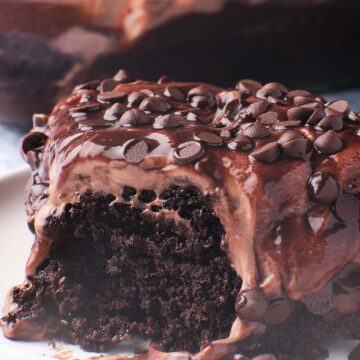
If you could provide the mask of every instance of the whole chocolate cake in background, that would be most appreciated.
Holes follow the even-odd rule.
[[[26,268],[27,281],[10,291],[2,322],[4,333],[8,338],[34,340],[46,338],[61,339],[90,350],[104,351],[126,339],[138,336],[152,341],[148,352],[139,359],[186,359],[207,360],[248,359],[311,360],[323,359],[328,353],[322,342],[329,336],[360,339],[360,251],[359,245],[360,187],[360,115],[350,109],[346,100],[327,101],[305,90],[291,90],[277,82],[262,84],[253,80],[241,80],[230,90],[202,83],[175,82],[165,75],[156,82],[136,80],[122,69],[113,78],[92,81],[75,87],[73,93],[59,101],[49,116],[34,114],[33,128],[22,140],[22,155],[32,168],[32,176],[28,183],[26,208],[29,224],[36,237]]]
[[[0,98],[1,104],[0,121],[21,124],[25,127],[30,128],[29,119],[32,113],[38,111],[50,111],[56,99],[65,94],[77,83],[87,81],[92,78],[111,76],[120,65],[141,77],[153,80],[161,73],[188,81],[206,81],[222,86],[231,86],[234,78],[253,77],[265,82],[275,78],[295,87],[305,86],[311,90],[325,90],[343,87],[356,86],[360,81],[358,69],[360,55],[355,42],[360,36],[360,3],[356,0],[270,0],[266,1],[244,0],[168,0],[158,1],[136,0],[107,1],[95,0],[69,0],[65,1],[49,0],[3,0],[0,4]]]

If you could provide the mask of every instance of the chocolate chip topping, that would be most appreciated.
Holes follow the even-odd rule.
[[[138,91],[134,91],[128,95],[128,106],[131,107],[138,107],[142,101],[146,98],[147,98],[147,95],[142,92]]]
[[[287,115],[289,120],[299,120],[305,123],[308,121],[313,112],[313,110],[303,106],[301,107],[294,107],[290,109],[287,111]]]
[[[94,80],[76,86],[73,91],[74,93],[81,92],[85,90],[93,90],[97,89],[97,88],[100,84],[100,80]]]
[[[309,158],[311,155],[313,147],[312,146],[311,142],[307,139],[296,139],[288,141],[281,145],[281,148],[284,154],[289,157],[299,159],[305,160]]]
[[[148,152],[149,148],[148,143],[143,140],[137,141],[139,140],[132,140],[125,146],[124,153],[125,160],[131,163],[138,163],[142,161],[146,156]]]
[[[215,103],[215,98],[212,92],[205,86],[201,85],[192,89],[188,92],[188,99],[191,106],[194,107],[202,108],[209,107],[213,106]]]
[[[126,70],[122,69],[121,69],[114,75],[113,79],[117,81],[119,83],[124,84],[122,83],[127,83],[135,81],[135,80]]]
[[[274,125],[274,129],[277,130],[285,130],[289,128],[300,127],[302,124],[300,120],[287,120],[289,121],[285,121],[279,122]]]
[[[327,108],[335,111],[343,115],[348,113],[350,109],[349,110],[349,105],[347,101],[345,100],[337,100],[330,102],[327,107]]]
[[[164,91],[164,95],[169,98],[178,101],[184,101],[186,97],[184,93],[178,88],[175,86],[168,86]]]
[[[349,222],[356,221],[359,219],[360,211],[359,205],[360,206],[358,198],[353,195],[349,193],[346,193],[339,196],[336,201],[335,204],[334,208],[336,216],[341,220],[345,222]]]
[[[280,121],[279,120],[278,113],[272,111],[268,111],[260,115],[256,120],[258,122],[266,126],[271,126],[275,124]]]
[[[343,126],[343,121],[342,116],[336,115],[327,115],[329,116],[325,116],[316,126],[317,129],[327,130],[331,129],[335,131],[339,131],[342,130]]]
[[[175,128],[180,126],[181,125],[175,116],[176,115],[171,114],[167,114],[165,115],[161,115],[155,118],[153,125],[154,128],[156,129],[160,129]]]
[[[252,139],[260,139],[270,136],[270,131],[263,125],[257,122],[255,122],[249,126],[244,130],[243,135],[247,136]]]
[[[296,97],[296,96],[307,97],[312,97],[312,95],[309,91],[303,90],[292,90],[287,93],[287,98],[292,99]]]
[[[168,83],[172,81],[169,76],[165,75],[163,75],[158,79],[157,83],[159,84],[163,84]]]
[[[106,79],[102,81],[99,87],[100,94],[101,93],[113,91],[115,87],[119,84],[119,82],[113,79]]]
[[[296,106],[301,106],[307,104],[315,102],[313,97],[305,96],[295,96],[293,99],[293,104]]]
[[[280,299],[273,300],[269,305],[267,310],[263,316],[263,322],[266,324],[271,326],[278,325],[284,322],[288,319],[292,312],[292,306],[288,299],[284,298],[278,298]]]
[[[274,98],[280,97],[284,94],[288,92],[288,89],[283,85],[279,83],[275,82],[271,82],[266,84],[256,92],[256,97],[260,99],[265,99],[269,96],[276,97]]]
[[[251,104],[247,107],[244,114],[252,119],[256,119],[268,109],[269,105],[266,101],[258,101]]]
[[[309,118],[307,122],[307,125],[312,126],[314,126],[318,124],[326,115],[325,111],[321,109],[316,109]]]
[[[71,108],[70,109],[70,113],[86,113],[98,110],[100,109],[100,104],[98,103],[91,103],[87,104],[81,105]]]
[[[240,94],[248,95],[253,94],[255,94],[258,90],[262,88],[262,84],[256,81],[249,79],[243,79],[245,80],[241,80],[237,83],[236,87],[239,91]]]
[[[238,136],[228,143],[228,148],[232,150],[244,151],[248,151],[252,149],[253,147],[253,143],[251,139],[247,136],[243,135],[238,135]]]
[[[233,99],[226,103],[223,109],[223,113],[224,117],[231,119],[234,119],[235,117],[238,113],[240,106],[240,100],[236,98]]]
[[[159,97],[148,97],[143,100],[140,104],[139,109],[145,111],[151,112],[164,113],[170,110],[171,106],[169,102],[163,98]]]
[[[293,130],[289,130],[280,136],[278,143],[280,146],[286,143],[287,142],[298,139],[304,139],[304,136],[300,133],[297,131]]]
[[[201,141],[209,145],[216,146],[217,146],[221,145],[223,141],[221,137],[213,133],[203,131],[195,134],[196,141],[197,140]]]
[[[268,306],[268,301],[265,297],[260,291],[251,289],[246,291],[240,292],[237,297],[235,305],[235,309],[238,316],[242,319],[249,321],[259,321],[262,317],[266,311]]]
[[[312,175],[309,181],[309,192],[310,198],[316,202],[323,203],[330,203],[334,201],[337,197],[340,190],[339,185],[335,178],[331,175],[323,172],[317,172]]]
[[[107,92],[106,92],[98,94],[97,99],[102,103],[110,102],[111,103],[118,102],[124,100],[126,97],[126,93],[125,93],[121,91],[109,91]]]
[[[141,110],[137,109],[130,109],[125,112],[121,117],[118,123],[119,126],[128,127],[132,127],[137,126],[146,125],[151,123],[151,120],[147,114]]]
[[[202,147],[200,143],[196,141],[189,141],[183,143],[176,147],[174,154],[175,161],[179,164],[187,164],[199,159],[203,154],[204,152]]]
[[[123,104],[119,103],[114,103],[111,107],[106,110],[104,114],[104,120],[109,121],[114,121],[120,118],[121,116],[127,109]]]
[[[271,163],[275,161],[278,157],[280,153],[279,150],[279,145],[275,142],[271,142],[252,152],[251,155],[254,159],[260,162],[267,163]]]
[[[341,150],[343,147],[343,143],[342,141],[336,133],[332,130],[328,130],[327,132],[319,136],[314,142],[315,147],[318,152],[324,154],[334,154]]]

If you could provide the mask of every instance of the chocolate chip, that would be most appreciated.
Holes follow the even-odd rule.
[[[134,91],[128,95],[128,106],[133,107],[138,107],[143,100],[147,97],[147,95],[143,93],[138,91]]]
[[[99,89],[100,93],[109,92],[113,90],[118,84],[119,86],[119,82],[114,80],[115,79],[106,79],[102,81],[99,87]]]
[[[330,203],[334,201],[337,197],[340,190],[339,185],[335,178],[331,175],[323,172],[317,172],[312,175],[309,181],[309,192],[310,198],[316,202],[321,203]]]
[[[95,80],[91,81],[78,85],[74,88],[73,92],[80,92],[86,90],[93,90],[97,89],[97,88],[100,84],[100,80]]]
[[[274,125],[274,129],[277,130],[285,130],[288,128],[300,127],[302,124],[300,120],[287,120],[289,121],[285,121],[279,122]]]
[[[278,140],[278,143],[280,146],[290,141],[300,139],[304,139],[304,136],[300,133],[297,131],[293,130],[289,130],[282,134]]]
[[[123,104],[119,103],[114,103],[111,107],[106,110],[104,114],[104,120],[109,121],[114,121],[120,118],[120,117],[127,109]]]
[[[262,114],[256,119],[256,121],[266,126],[271,126],[279,122],[278,115],[278,113],[269,111]]]
[[[311,126],[315,126],[316,125],[326,116],[325,111],[321,109],[316,109],[309,118],[307,122],[307,125]]]
[[[94,99],[93,95],[92,95],[88,93],[84,93],[81,97],[79,101],[80,104],[84,104],[89,102],[93,100],[94,100]]]
[[[328,154],[334,154],[341,150],[343,147],[343,143],[342,141],[336,133],[332,130],[328,130],[327,132],[319,136],[314,142],[315,147],[316,149],[319,153]]]
[[[317,102],[310,102],[312,103],[308,103],[301,106],[301,107],[309,109],[315,111],[317,109],[323,109],[323,105],[321,103]]]
[[[104,128],[112,126],[110,124],[104,121],[95,119],[86,119],[81,121],[80,121],[78,126],[81,131],[87,131],[91,130]]]
[[[256,97],[261,99],[265,99],[269,96],[276,97],[274,98],[280,97],[288,92],[288,89],[283,85],[279,83],[275,82],[271,82],[266,84],[256,92]]]
[[[141,89],[140,92],[141,92],[148,96],[149,97],[154,97],[155,95],[153,91],[149,89]]]
[[[98,103],[90,103],[92,104],[87,104],[81,105],[71,108],[70,109],[70,113],[86,113],[98,110],[100,109],[100,104]]]
[[[235,98],[230,101],[226,103],[223,109],[223,113],[224,117],[231,119],[234,119],[235,117],[238,113],[240,106],[240,100],[236,98]]]
[[[174,86],[169,86],[164,90],[164,94],[165,96],[177,101],[184,101],[186,97],[185,96],[185,95],[178,87]]]
[[[196,134],[195,136],[196,140],[199,140],[208,144],[208,145],[217,146],[221,145],[223,141],[221,137],[213,133],[209,132],[202,131],[197,133]]]
[[[245,135],[252,139],[261,139],[266,137],[270,135],[270,131],[263,125],[257,122],[255,122],[249,126],[244,130],[243,135]]]
[[[345,193],[345,194],[340,195],[337,199],[334,207],[335,213],[338,218],[344,222],[349,222],[356,221],[359,219],[360,211],[359,205],[360,207],[359,200],[355,196],[349,193]]]
[[[273,325],[278,325],[284,322],[288,319],[292,312],[292,307],[289,301],[285,298],[280,298],[271,302],[268,308],[263,317],[263,321],[266,325],[275,326]]]
[[[175,161],[179,164],[187,164],[199,159],[203,154],[204,152],[202,147],[200,143],[196,141],[189,141],[181,144],[175,149],[174,154]]]
[[[127,94],[125,92],[121,91],[108,91],[110,92],[106,92],[98,94],[97,98],[100,102],[104,103],[108,102],[112,103],[122,101],[126,98]]]
[[[113,79],[117,81],[119,83],[127,83],[135,81],[135,78],[130,75],[126,70],[122,69],[121,69],[114,75]]]
[[[271,163],[275,161],[278,157],[280,153],[279,150],[279,146],[276,142],[272,142],[265,145],[251,153],[251,156],[256,160],[260,162],[267,163]]]
[[[327,115],[329,116],[325,116],[316,126],[317,129],[326,130],[327,130],[331,129],[335,131],[339,131],[342,130],[343,126],[343,121],[342,116],[334,115]]]
[[[313,314],[318,316],[322,316],[330,312],[333,308],[333,303],[332,294],[331,290],[329,290],[325,289],[325,290],[318,292],[320,293],[313,294],[307,297],[303,300],[306,307],[308,311],[309,311]]]
[[[124,156],[127,161],[131,163],[140,163],[146,156],[148,152],[149,148],[147,143],[143,140],[131,140],[125,147],[124,152]]]
[[[246,108],[245,113],[248,116],[252,119],[256,119],[268,109],[269,105],[266,101],[258,101],[251,104]]]
[[[188,100],[190,104],[192,107],[196,107],[203,108],[209,106],[213,106],[215,103],[215,99],[213,94],[208,87],[204,86],[205,85],[202,85],[195,87],[188,92]]]
[[[289,157],[294,158],[305,160],[308,159],[311,155],[313,147],[310,141],[306,139],[296,139],[294,140],[288,141],[281,145],[281,148],[284,154]]]
[[[125,112],[121,117],[118,123],[119,126],[128,127],[130,127],[142,125],[146,125],[151,123],[151,120],[146,113],[138,109],[130,109]]]
[[[345,100],[337,100],[330,102],[327,107],[329,109],[331,109],[335,111],[344,115],[348,113],[350,109],[349,108],[349,103]]]
[[[46,126],[48,121],[48,116],[44,114],[35,113],[32,117],[33,125],[35,127],[41,127],[41,128]]]
[[[360,120],[360,118],[359,114],[355,113],[354,111],[350,111],[348,115],[349,120],[353,121],[357,121],[356,122]]]
[[[292,99],[296,97],[296,96],[307,97],[312,97],[312,95],[309,91],[303,90],[292,90],[287,93],[287,98]]]
[[[268,103],[272,104],[276,104],[282,106],[290,106],[290,103],[286,101],[279,98],[276,98],[272,96],[268,96],[267,100],[268,102]]]
[[[21,148],[23,153],[25,154],[29,152],[31,150],[37,149],[41,147],[46,143],[47,137],[44,133],[40,132],[29,132],[22,138],[21,143]]]
[[[160,129],[175,128],[180,126],[181,125],[175,116],[176,115],[171,114],[167,114],[165,115],[161,115],[155,118],[153,125],[154,128],[156,129]]]
[[[246,95],[255,94],[258,90],[262,88],[262,84],[254,80],[248,79],[243,79],[245,80],[240,80],[236,85],[236,87],[241,95]]]
[[[171,105],[164,99],[160,97],[148,97],[141,102],[139,108],[141,110],[151,112],[158,112],[162,113],[166,112],[171,109]]]
[[[165,75],[163,75],[158,79],[157,83],[160,84],[168,83],[172,81],[169,76]]]
[[[303,96],[295,96],[293,99],[293,104],[296,106],[301,106],[307,104],[315,102],[313,97]]]
[[[262,317],[266,311],[268,306],[268,301],[263,294],[263,293],[258,290],[252,289],[248,289],[250,290],[243,291],[238,294],[235,305],[235,310],[240,319],[243,319],[249,321],[259,321]]]
[[[312,115],[313,111],[314,110],[301,106],[303,107],[294,107],[290,109],[287,111],[287,115],[289,120],[299,120],[305,123],[305,121],[306,123],[311,115]]]
[[[232,150],[243,151],[248,151],[252,149],[253,148],[253,144],[252,140],[248,137],[244,135],[239,135],[227,144],[228,148]]]

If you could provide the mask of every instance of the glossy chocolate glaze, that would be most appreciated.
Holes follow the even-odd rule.
[[[351,111],[345,101],[330,103],[305,91],[290,91],[278,83],[261,84],[248,80],[239,82],[235,88],[226,90],[207,84],[173,82],[167,79],[158,83],[127,80],[121,81],[93,82],[77,87],[71,95],[58,103],[45,123],[37,124],[23,139],[22,152],[34,172],[28,186],[27,212],[30,226],[35,231],[36,239],[26,269],[27,276],[31,277],[48,254],[54,240],[47,228],[47,217],[60,215],[66,204],[73,202],[87,189],[120,196],[122,187],[128,185],[141,189],[151,189],[158,193],[169,185],[195,185],[203,192],[213,194],[215,211],[226,231],[222,246],[243,283],[236,306],[241,308],[254,290],[266,307],[255,320],[248,321],[241,310],[228,338],[215,341],[197,354],[160,354],[165,359],[221,359],[238,351],[264,333],[266,327],[287,320],[294,302],[303,302],[309,311],[330,321],[360,310],[360,266],[359,233],[360,160],[359,115]],[[4,327],[6,336],[26,338],[20,324]],[[273,312],[276,305],[281,307],[280,315],[274,318]],[[148,359],[158,359],[160,355],[151,350]],[[157,117],[172,114],[166,121]],[[139,110],[124,116],[132,108]],[[162,212],[161,216],[173,216]]]

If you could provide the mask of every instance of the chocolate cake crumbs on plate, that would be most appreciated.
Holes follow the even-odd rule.
[[[359,251],[360,181],[359,114],[351,110],[345,100],[327,101],[304,90],[292,90],[277,82],[264,84],[248,79],[239,81],[234,88],[226,89],[207,84],[179,82],[163,77],[157,82],[137,80],[122,70],[114,78],[82,84],[57,104],[50,115],[34,114],[34,128],[23,138],[21,151],[33,171],[26,190],[26,209],[30,228],[34,230],[35,240],[26,267],[26,281],[10,290],[2,323],[4,334],[13,339],[60,339],[88,350],[106,351],[125,340],[138,336],[151,341],[148,353],[137,356],[142,359],[245,360],[320,360],[328,355],[324,340],[330,336],[360,339],[360,255]]]

